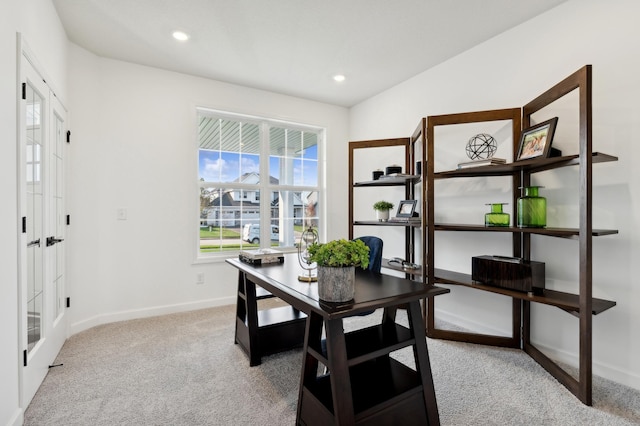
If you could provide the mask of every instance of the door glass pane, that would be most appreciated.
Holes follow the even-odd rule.
[[[43,98],[27,83],[26,93],[27,97],[25,121],[26,144],[25,167],[26,171],[27,199],[27,283],[26,290],[28,351],[32,349],[42,336],[43,288],[43,249],[44,243],[42,231],[43,207],[42,164],[43,125],[42,120]]]
[[[51,163],[52,169],[49,175],[51,180],[51,200],[52,206],[51,225],[50,229],[54,232],[56,239],[62,240],[50,248],[49,252],[53,258],[51,260],[51,278],[52,282],[51,297],[51,306],[54,320],[63,313],[63,300],[64,295],[63,278],[64,272],[63,268],[64,252],[64,232],[65,220],[63,208],[63,192],[64,186],[63,175],[64,121],[55,113],[53,114],[53,127],[52,142],[53,154],[51,158]]]

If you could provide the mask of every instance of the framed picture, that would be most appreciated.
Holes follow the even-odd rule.
[[[402,200],[399,204],[397,212],[396,217],[413,217],[416,205],[416,200]]]
[[[530,159],[539,157],[546,158],[549,154],[558,118],[557,116],[553,118],[526,129],[522,131],[520,139],[518,153],[515,161]]]

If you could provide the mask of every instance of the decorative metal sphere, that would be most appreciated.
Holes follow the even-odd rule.
[[[497,142],[490,134],[481,133],[470,138],[466,146],[466,153],[471,160],[487,159],[492,157],[497,150]]]

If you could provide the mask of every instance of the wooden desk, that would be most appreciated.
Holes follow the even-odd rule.
[[[260,336],[270,332],[268,327],[281,327],[281,331],[293,334],[298,322],[305,320],[303,359],[296,424],[305,425],[376,425],[383,424],[422,425],[439,425],[439,418],[419,300],[445,293],[450,290],[395,277],[357,269],[354,300],[346,303],[327,303],[318,298],[317,283],[304,283],[297,280],[300,269],[295,255],[286,255],[284,264],[253,266],[232,258],[226,261],[239,270],[239,288],[244,294],[237,299],[247,308],[238,308],[238,312],[246,311],[243,319],[236,319],[236,342],[246,340],[243,336],[254,336],[254,341],[262,342]],[[257,303],[256,284],[291,305],[293,312],[301,311],[298,318],[288,317],[283,323],[262,325],[255,314]],[[385,308],[381,324],[344,334],[342,321],[345,317],[379,308]],[[413,347],[416,370],[410,368],[390,357],[389,353],[409,346]],[[395,322],[396,311],[399,305],[408,306],[408,328]],[[246,349],[252,362],[265,352],[250,344]],[[319,373],[319,362],[328,368],[327,374]],[[323,325],[326,333],[326,345],[322,341]]]

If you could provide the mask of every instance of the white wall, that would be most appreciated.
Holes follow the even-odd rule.
[[[573,0],[558,7],[352,108],[350,124],[350,139],[354,140],[409,136],[423,116],[480,110],[520,107],[586,64],[593,64],[593,84],[594,150],[618,156],[619,162],[594,165],[594,227],[619,229],[619,235],[594,238],[593,267],[594,296],[617,301],[617,306],[593,318],[594,373],[640,389],[640,342],[637,338],[640,315],[637,305],[640,295],[633,265],[640,253],[639,175],[636,160],[640,154],[640,146],[636,142],[640,121],[640,81],[637,76],[640,59],[640,30],[637,25],[640,3],[630,0],[601,1],[597,0]],[[509,333],[509,299],[458,287],[454,294],[438,297],[439,315],[451,321],[478,329]],[[577,364],[577,319],[555,308],[537,305],[534,309],[534,339],[551,357]],[[484,234],[438,233],[436,237],[436,265],[470,273],[470,257],[479,254],[499,254],[497,250],[509,251],[506,238]],[[559,288],[574,287],[577,271],[577,242],[552,238],[534,238],[534,256],[546,262],[550,285]],[[445,186],[446,191],[437,194],[439,201],[465,203],[481,223],[488,196],[504,197],[508,195],[485,180],[459,183],[463,190],[452,197],[447,195],[455,186]],[[544,179],[550,204],[549,224],[559,218],[553,216],[553,211],[569,221],[576,208],[565,204],[565,199],[575,200],[576,187],[568,183],[578,170],[550,172]],[[451,212],[439,212],[443,220]],[[459,162],[467,159],[462,149]],[[568,142],[559,138],[559,145]]]
[[[327,147],[332,169],[327,178],[330,197],[327,228],[331,238],[346,235],[347,227],[344,212],[346,195],[346,150],[348,109],[97,57],[74,44],[70,50],[70,102],[72,115],[69,180],[69,209],[72,218],[68,233],[69,281],[71,297],[71,329],[73,333],[100,323],[135,317],[235,302],[237,272],[225,263],[194,264],[198,213],[196,130],[196,106],[293,121],[327,128]],[[116,210],[127,208],[128,220],[116,220]],[[204,272],[206,284],[196,285],[197,272]]]
[[[50,0],[34,0],[26,2],[18,0],[3,0],[0,5],[0,142],[0,190],[3,200],[0,206],[0,283],[0,343],[0,421],[1,425],[22,424],[22,411],[19,400],[18,375],[21,349],[18,343],[17,249],[17,239],[18,221],[17,213],[16,126],[17,80],[16,73],[17,61],[16,34],[20,32],[39,61],[46,68],[49,82],[55,86],[59,95],[64,99],[66,86],[66,37]]]

